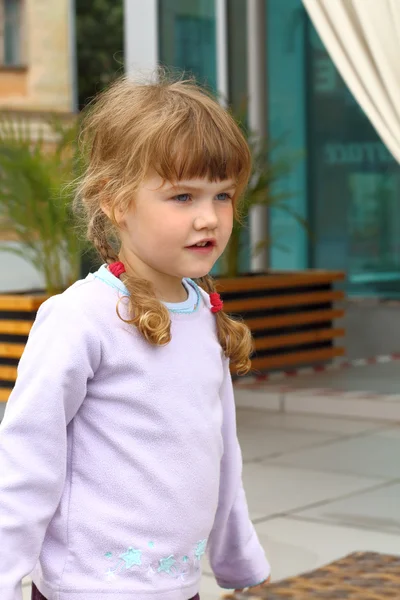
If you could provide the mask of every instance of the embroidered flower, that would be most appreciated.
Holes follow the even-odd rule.
[[[180,578],[183,582],[189,574],[200,570],[200,561],[206,550],[207,540],[205,539],[197,542],[192,553],[181,556],[178,561],[173,554],[161,559],[156,558],[153,553],[153,558],[150,557],[150,552],[136,548],[130,547],[123,553],[118,556],[117,553],[108,551],[103,555],[106,559],[110,559],[115,555],[116,564],[105,572],[105,578],[110,582],[120,577],[129,577],[128,571],[135,566],[141,570],[148,573],[149,577],[166,574],[174,578]],[[147,545],[150,549],[157,545],[152,541],[148,541]]]
[[[135,565],[139,566],[142,564],[141,559],[142,551],[138,549],[135,549],[131,547],[129,547],[127,551],[123,554],[120,555],[120,558],[125,561],[126,570],[127,569],[128,569]]]
[[[106,573],[106,578],[108,581],[112,581],[116,579],[116,575],[114,571],[115,570],[109,569]]]
[[[158,572],[164,572],[168,574],[172,574],[173,570],[176,569],[176,560],[175,560],[173,555],[170,555],[169,557],[162,559],[159,561],[159,565]]]
[[[207,541],[206,539],[199,541],[196,546],[195,552],[195,556],[197,560],[200,560],[203,555],[205,554]]]

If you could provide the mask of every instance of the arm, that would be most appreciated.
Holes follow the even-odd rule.
[[[67,451],[67,426],[78,410],[86,395],[87,382],[94,374],[100,360],[100,346],[99,341],[80,312],[72,310],[67,301],[58,296],[46,301],[40,308],[18,367],[18,375],[16,384],[10,396],[0,431],[0,587],[2,600],[22,600],[21,580],[33,570],[39,556],[47,527],[60,502],[66,475]]]
[[[249,516],[245,494],[242,483],[242,458],[236,432],[235,406],[232,383],[229,368],[229,360],[224,360],[224,381],[221,390],[221,399],[223,406],[223,428],[224,450],[221,466],[220,493],[219,504],[213,529],[209,539],[208,551],[211,565],[219,585],[224,588],[242,588],[255,586],[266,580],[270,574],[270,568]]]

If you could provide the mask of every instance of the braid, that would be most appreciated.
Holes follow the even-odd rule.
[[[140,332],[149,343],[156,345],[163,345],[169,342],[171,338],[170,321],[168,310],[155,296],[154,290],[146,281],[124,275],[123,280],[130,293],[129,302],[130,318],[123,320],[136,326]],[[246,324],[227,315],[223,310],[216,314],[217,335],[225,356],[230,359],[231,363],[235,366],[237,373],[241,375],[247,373],[251,367],[250,356],[253,350],[252,334]],[[118,261],[118,256],[109,241],[107,234],[107,224],[108,218],[103,211],[99,209],[93,216],[89,223],[87,235],[107,264]],[[198,279],[199,285],[209,294],[216,291],[215,283],[210,274]],[[117,306],[117,313],[121,316]]]
[[[216,291],[215,283],[213,279],[210,275],[205,275],[197,280],[198,284],[209,294]]]
[[[123,317],[120,310],[121,297],[116,308],[117,315],[126,323],[134,325],[148,342],[154,345],[165,345],[171,340],[171,324],[168,310],[156,297],[154,287],[146,280],[124,273],[121,278],[129,293],[128,302],[125,295],[123,303],[128,310],[128,318]],[[119,258],[109,240],[108,232],[112,233],[110,220],[103,211],[99,209],[92,217],[88,225],[87,236],[107,264],[117,262]]]
[[[239,375],[245,374],[250,370],[251,366],[250,356],[253,351],[253,343],[251,333],[249,329],[245,323],[231,317],[222,310],[216,313],[217,333],[219,341],[226,357],[230,359]],[[197,280],[200,286],[209,294],[216,291],[215,283],[213,279],[209,274]]]
[[[93,216],[89,223],[87,235],[89,240],[90,240],[106,263],[110,263],[118,261],[118,256],[109,242],[107,235],[106,226],[108,218],[102,210],[98,210]]]

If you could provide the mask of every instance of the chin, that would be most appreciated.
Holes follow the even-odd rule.
[[[185,273],[185,277],[192,279],[197,279],[205,276],[208,275],[212,267],[208,268],[210,269],[196,269],[190,270],[186,275]]]

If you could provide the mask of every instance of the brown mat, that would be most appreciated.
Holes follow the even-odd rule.
[[[230,595],[224,597],[236,600],[283,600],[382,600],[393,599],[400,600],[400,556],[396,556],[374,553],[363,553],[359,552],[348,556],[323,567],[302,575],[287,579],[271,585],[262,591],[255,593],[245,593]]]

